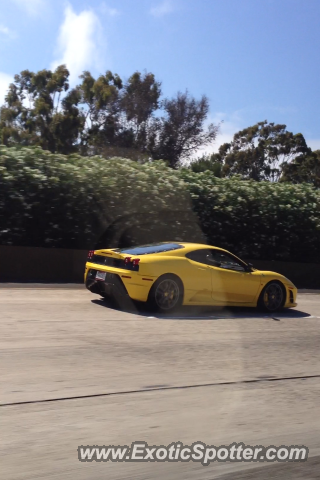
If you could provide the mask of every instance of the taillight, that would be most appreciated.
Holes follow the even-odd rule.
[[[137,271],[139,270],[139,265],[140,259],[132,259],[132,257],[125,257],[124,262],[124,267],[127,269]]]
[[[87,260],[91,260],[93,257],[95,251],[93,250],[89,250]]]

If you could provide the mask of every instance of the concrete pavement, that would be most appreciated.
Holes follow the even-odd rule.
[[[96,296],[81,288],[39,288],[8,288],[0,290],[1,334],[1,421],[2,479],[69,479],[136,478],[209,479],[227,475],[231,478],[264,478],[277,472],[277,478],[317,478],[318,466],[316,455],[320,455],[320,422],[319,417],[320,367],[320,295],[300,293],[297,308],[271,316],[248,309],[183,309],[177,316],[159,317],[148,314],[129,314],[110,308]],[[211,464],[208,468],[194,463],[145,463],[80,463],[77,458],[77,445],[129,444],[135,440],[144,440],[151,444],[167,444],[178,440],[186,444],[199,440],[209,444],[219,445],[240,442],[252,445],[306,444],[314,458],[305,464],[284,465],[228,464]],[[248,477],[254,470],[260,477]]]

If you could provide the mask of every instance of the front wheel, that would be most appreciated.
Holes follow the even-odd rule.
[[[182,305],[183,299],[183,285],[181,281],[177,276],[171,274],[167,274],[162,276],[155,282],[150,291],[148,301],[148,306],[154,310],[165,313],[168,313],[173,311]]]
[[[282,308],[285,302],[285,291],[284,287],[281,283],[276,281],[272,281],[265,286],[260,295],[258,304],[262,309],[270,312],[274,312]]]

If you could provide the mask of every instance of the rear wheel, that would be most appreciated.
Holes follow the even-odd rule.
[[[162,276],[155,282],[150,291],[148,301],[148,306],[154,310],[159,311],[164,313],[168,313],[173,311],[182,305],[183,299],[183,285],[179,277],[172,274],[167,274]]]
[[[276,281],[272,281],[265,286],[260,295],[258,304],[261,309],[271,312],[274,312],[282,308],[285,302],[285,288],[280,282]]]

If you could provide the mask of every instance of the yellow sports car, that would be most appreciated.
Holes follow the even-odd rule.
[[[270,312],[286,307],[296,307],[297,290],[293,283],[281,274],[269,271],[259,271],[224,249],[206,245],[181,242],[165,242],[154,244],[123,248],[105,249],[90,251],[85,269],[85,284],[90,291],[106,297],[113,296],[119,303],[129,297],[134,301],[145,302],[153,309],[163,312],[168,312],[182,305],[231,306],[261,307]]]

